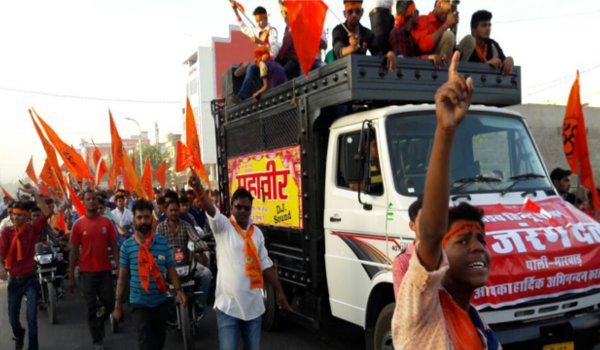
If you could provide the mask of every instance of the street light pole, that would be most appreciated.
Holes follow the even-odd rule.
[[[138,121],[135,119],[131,117],[125,117],[126,120],[132,121],[137,125],[139,133],[138,139],[139,155],[139,164],[140,174],[144,173],[143,172],[143,168],[142,161],[143,163],[142,154],[142,130],[140,125]]]

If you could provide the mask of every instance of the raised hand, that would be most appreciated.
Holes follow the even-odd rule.
[[[437,91],[435,97],[437,119],[439,128],[444,131],[454,131],[463,119],[471,103],[473,92],[473,83],[470,77],[465,80],[458,72],[458,66],[460,54],[457,50],[453,55],[448,72],[448,81],[441,86]]]

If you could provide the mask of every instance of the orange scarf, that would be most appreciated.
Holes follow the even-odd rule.
[[[246,274],[250,279],[252,289],[257,288],[263,288],[263,278],[257,249],[252,239],[252,236],[254,232],[254,225],[250,224],[248,231],[243,231],[231,215],[229,219],[234,228],[244,240],[244,257]]]
[[[23,257],[21,242],[19,238],[24,232],[28,224],[24,224],[19,228],[14,228],[16,233],[12,239],[5,262],[5,266],[7,269],[11,269],[14,254],[13,253],[16,248],[17,254],[17,261],[22,261]]]
[[[405,19],[413,15],[413,14],[416,9],[416,7],[414,3],[413,3],[408,6],[408,7],[404,13],[405,14],[397,14],[395,20],[395,28],[399,28],[405,21]]]
[[[480,60],[480,61],[484,63],[488,61],[487,59],[487,55],[488,45],[484,43],[483,47],[480,46],[476,44],[475,49],[475,51]]]
[[[159,292],[163,293],[168,290],[166,283],[154,258],[149,249],[155,233],[151,232],[144,242],[139,239],[138,234],[134,234],[135,239],[140,248],[138,254],[138,271],[141,285],[146,292],[148,292],[150,281],[150,273],[157,285]]]
[[[476,328],[468,313],[454,302],[451,296],[444,290],[439,290],[439,296],[447,331],[455,350],[484,350],[484,346]]]

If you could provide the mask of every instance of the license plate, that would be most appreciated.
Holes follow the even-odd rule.
[[[558,343],[546,345],[543,348],[543,350],[573,350],[575,349],[574,342],[569,342]]]

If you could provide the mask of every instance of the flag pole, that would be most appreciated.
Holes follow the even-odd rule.
[[[329,12],[333,15],[346,31],[349,35],[353,34],[347,27],[345,24],[345,21],[342,21],[340,17],[334,12],[333,11],[328,5],[327,7]]]

